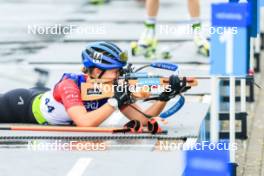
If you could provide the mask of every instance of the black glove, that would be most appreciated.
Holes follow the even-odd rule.
[[[115,80],[114,87],[114,95],[113,99],[114,97],[118,102],[118,106],[119,108],[124,105],[132,104],[133,102],[131,96],[131,92],[129,90],[128,84],[125,82],[121,84],[120,84],[116,81]]]
[[[181,81],[179,77],[175,75],[171,75],[169,79],[169,85],[171,86],[170,89],[167,89],[158,96],[160,97],[157,97],[157,100],[163,101],[167,101],[166,102],[183,92],[185,92],[192,87],[188,86],[187,85],[187,81],[186,77],[183,77],[183,78]]]

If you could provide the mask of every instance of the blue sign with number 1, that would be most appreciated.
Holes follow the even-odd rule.
[[[211,75],[232,76],[243,76],[247,75],[249,63],[248,58],[249,47],[248,36],[248,28],[251,24],[250,9],[250,4],[246,3],[221,3],[212,5],[212,24],[214,28],[225,27],[224,32],[220,33],[213,33],[211,37],[211,51],[210,55],[211,59]]]
[[[223,34],[217,35],[219,34],[213,34],[211,37],[212,46],[211,47],[211,74],[216,75],[231,76],[229,75],[238,76],[244,76],[247,74],[248,68],[247,49],[248,51],[247,39],[246,34],[247,36],[247,29],[243,28],[237,28],[237,34],[233,34],[234,31],[231,29],[226,29]]]
[[[260,0],[260,6],[263,7],[264,5],[264,0]]]

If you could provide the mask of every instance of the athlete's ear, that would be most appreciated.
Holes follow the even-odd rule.
[[[93,76],[97,78],[98,78],[102,71],[98,68],[94,68],[93,72],[92,73]]]

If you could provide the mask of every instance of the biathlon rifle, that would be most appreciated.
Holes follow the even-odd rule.
[[[131,97],[133,101],[140,100],[148,101],[150,100],[154,100],[156,95],[168,88],[167,86],[176,84],[179,78],[176,74],[169,77],[165,77],[157,75],[151,75],[146,72],[139,72],[148,67],[157,68],[176,72],[178,69],[178,65],[172,63],[162,62],[157,61],[141,67],[137,69],[134,68],[132,64],[128,64],[127,68],[124,68],[121,75],[116,82],[126,84],[132,88]],[[81,84],[81,92],[82,100],[87,101],[91,101],[103,99],[110,98],[114,96],[114,92],[113,81],[112,79],[91,79],[87,82]],[[185,102],[185,97],[181,93],[179,100],[171,107],[166,111],[160,114],[160,117],[164,119],[172,115],[181,109]],[[185,80],[186,86],[190,87],[197,86],[198,82],[195,78],[187,78],[183,77],[179,79],[181,80],[181,81]],[[157,91],[160,87],[161,91]]]

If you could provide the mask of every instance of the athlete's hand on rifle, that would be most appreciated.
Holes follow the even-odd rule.
[[[129,86],[126,82],[118,83],[118,81],[115,81],[114,86],[114,95],[113,99],[114,98],[117,100],[118,104],[118,108],[122,107],[124,105],[132,104],[133,102],[132,98],[131,97],[131,92],[129,90]]]
[[[161,93],[157,99],[157,100],[161,101],[165,101],[166,102],[178,95],[182,93],[187,91],[187,90],[191,88],[191,87],[187,85],[187,81],[186,77],[183,77],[182,80],[177,76],[175,75],[171,75],[169,79],[169,82],[170,88],[166,89],[165,91]]]

